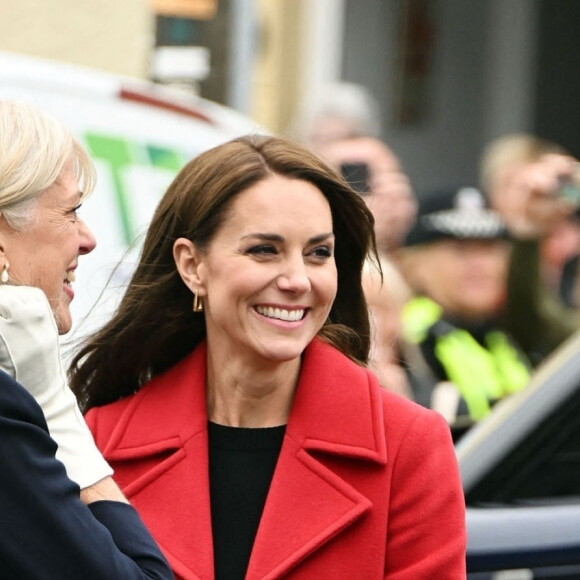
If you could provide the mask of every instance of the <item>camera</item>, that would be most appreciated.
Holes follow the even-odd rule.
[[[360,195],[366,195],[371,192],[370,181],[370,173],[368,164],[363,162],[349,162],[340,164],[340,171],[343,177],[352,189]]]
[[[580,163],[576,163],[574,167],[574,174],[570,177],[560,177],[560,185],[557,193],[558,197],[564,199],[574,206],[576,207],[580,207]]]

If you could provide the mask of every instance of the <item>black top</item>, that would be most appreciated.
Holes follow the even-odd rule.
[[[281,447],[285,431],[285,426],[265,428],[243,428],[223,426],[210,422],[208,426],[209,434],[209,454],[210,486],[215,576],[215,580],[243,580],[246,573],[252,548],[267,495]]]
[[[86,506],[79,500],[79,487],[67,477],[64,465],[55,458],[57,444],[51,439],[42,410],[31,395],[8,375],[0,370],[0,580],[35,580],[56,579],[61,580],[162,579],[170,579],[174,577],[167,563],[133,507],[124,503],[113,501],[98,501]]]

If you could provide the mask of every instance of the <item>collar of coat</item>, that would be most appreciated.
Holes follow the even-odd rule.
[[[370,466],[386,465],[387,459],[381,388],[373,374],[353,362],[322,340],[316,339],[306,349],[282,448],[264,510],[251,557],[247,578],[277,578],[359,519],[371,508],[372,500],[358,491],[349,478],[329,467],[333,457],[349,461],[348,473],[355,473],[365,462]],[[106,458],[116,468],[116,478],[149,527],[178,574],[186,579],[213,578],[211,527],[208,474],[207,417],[205,399],[206,345],[202,343],[195,351],[171,369],[149,382],[137,394],[89,413],[88,419],[98,444]]]

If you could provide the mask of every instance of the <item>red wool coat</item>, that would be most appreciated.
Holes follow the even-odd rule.
[[[250,558],[246,579],[365,580],[388,578],[392,580],[440,580],[465,578],[465,527],[463,494],[448,426],[439,415],[380,388],[374,375],[317,339],[305,351],[301,373],[280,454]],[[205,396],[206,348],[204,343],[177,365],[148,383],[137,394],[88,412],[87,420],[100,449],[115,470],[115,478],[143,518],[168,559],[177,577],[186,580],[210,580],[214,578],[208,470],[208,441]]]

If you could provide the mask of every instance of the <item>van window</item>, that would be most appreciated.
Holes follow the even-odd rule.
[[[475,506],[494,504],[533,504],[561,502],[580,501],[580,378],[579,384],[570,397],[558,408],[541,422],[529,436],[524,438],[518,446],[510,453],[467,494],[466,501],[468,505]]]

